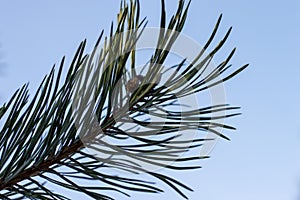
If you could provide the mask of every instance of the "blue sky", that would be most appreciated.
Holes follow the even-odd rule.
[[[248,62],[251,66],[241,74],[225,84],[227,100],[230,104],[241,106],[242,116],[226,121],[237,127],[237,131],[226,133],[231,138],[231,142],[220,140],[212,153],[212,157],[202,163],[203,169],[197,171],[172,173],[172,175],[194,188],[195,192],[187,193],[192,200],[255,200],[300,200],[300,126],[299,111],[300,93],[298,88],[300,84],[300,64],[299,60],[300,48],[300,4],[299,0],[272,1],[202,0],[193,0],[187,21],[183,32],[203,45],[220,13],[224,14],[219,36],[223,35],[229,26],[233,26],[233,31],[228,42],[216,59],[222,59],[233,47],[237,47],[237,52],[231,63],[238,67]],[[119,7],[119,1],[92,0],[88,1],[70,0],[61,1],[55,0],[45,2],[34,0],[20,1],[13,0],[0,2],[0,56],[5,65],[1,64],[0,87],[0,103],[6,102],[12,93],[24,83],[29,81],[32,94],[45,74],[49,72],[53,64],[59,62],[64,54],[69,62],[80,41],[88,38],[88,52],[93,45],[102,29],[108,30],[111,22],[115,17]],[[142,15],[148,17],[150,27],[159,25],[160,0],[147,1],[141,0]],[[168,192],[160,195],[136,194],[130,199],[179,199],[178,195],[164,187]],[[168,15],[174,12],[177,5],[177,1],[166,0]]]

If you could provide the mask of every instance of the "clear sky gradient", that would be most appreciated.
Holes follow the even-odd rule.
[[[237,131],[225,133],[231,138],[231,142],[220,140],[212,153],[211,158],[202,163],[203,169],[197,171],[172,173],[171,175],[194,188],[195,192],[186,192],[191,200],[300,200],[300,122],[299,115],[300,89],[300,64],[299,60],[300,48],[300,0],[273,1],[269,0],[261,1],[257,0],[247,1],[229,0],[225,1],[215,0],[193,0],[183,33],[191,37],[201,44],[207,39],[220,13],[223,13],[223,20],[218,37],[220,39],[229,27],[233,25],[233,31],[227,43],[216,59],[218,61],[225,57],[233,47],[237,47],[237,52],[231,63],[237,67],[250,62],[251,66],[241,74],[225,84],[227,99],[230,104],[242,107],[242,116],[226,121],[237,127]],[[0,89],[0,103],[7,101],[13,92],[23,84],[29,81],[32,95],[45,74],[49,72],[53,64],[59,62],[63,55],[67,55],[67,63],[71,60],[74,53],[81,40],[88,38],[88,51],[90,51],[102,29],[109,30],[110,22],[116,19],[116,14],[119,8],[119,1],[92,0],[88,1],[78,0],[64,0],[40,1],[36,0],[18,1],[14,0],[8,1],[0,0],[0,7]],[[159,26],[160,0],[149,1],[141,0],[141,8],[142,16],[148,16],[149,26]],[[178,195],[166,187],[162,187],[167,190],[165,194],[155,195],[133,193],[132,199],[181,199]],[[169,16],[176,10],[177,0],[167,0],[166,5]]]

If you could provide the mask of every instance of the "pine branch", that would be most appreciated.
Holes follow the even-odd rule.
[[[86,40],[81,43],[68,70],[64,83],[60,85],[64,62],[63,58],[57,72],[54,65],[49,75],[45,76],[34,97],[29,101],[28,83],[16,91],[9,101],[0,108],[0,120],[5,120],[0,135],[0,198],[5,199],[69,199],[63,195],[50,190],[41,180],[54,184],[66,189],[83,193],[94,199],[114,199],[106,195],[105,191],[114,191],[129,196],[125,191],[135,191],[155,193],[164,192],[152,182],[129,177],[133,174],[145,173],[168,185],[184,198],[188,198],[181,189],[192,190],[177,180],[143,166],[162,167],[172,170],[188,170],[200,168],[186,163],[196,160],[209,158],[205,156],[185,155],[192,149],[198,148],[209,139],[201,138],[200,134],[191,139],[183,138],[187,131],[209,132],[229,140],[218,128],[234,130],[234,127],[220,123],[216,120],[236,116],[240,113],[225,113],[239,108],[224,104],[181,111],[183,105],[177,99],[207,90],[230,79],[245,69],[246,65],[220,78],[224,74],[232,67],[228,65],[236,49],[229,54],[227,58],[212,71],[208,71],[208,66],[216,53],[220,50],[231,32],[231,28],[217,46],[209,51],[208,49],[218,30],[222,15],[218,20],[212,33],[203,49],[189,64],[185,58],[180,63],[165,70],[163,66],[183,28],[190,4],[180,0],[176,12],[167,24],[164,0],[162,0],[160,28],[156,48],[148,62],[139,70],[136,65],[136,47],[146,28],[146,18],[140,20],[140,6],[138,1],[122,2],[116,26],[112,24],[109,36],[104,38],[103,30],[91,54],[84,54]],[[131,174],[113,175],[105,169],[116,169]],[[80,185],[80,180],[97,181],[97,186]],[[96,155],[87,150],[95,150],[100,155]],[[173,70],[172,74],[166,75],[169,70]],[[174,106],[178,109],[169,109]]]

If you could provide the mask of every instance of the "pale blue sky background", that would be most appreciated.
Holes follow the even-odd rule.
[[[224,14],[223,22],[220,31],[220,37],[231,24],[235,28],[226,46],[219,55],[221,59],[231,48],[236,46],[238,50],[232,62],[236,67],[249,62],[251,67],[225,85],[228,102],[234,105],[242,106],[243,115],[227,122],[236,126],[239,130],[227,134],[233,140],[230,142],[220,140],[212,154],[212,158],[203,162],[203,169],[197,171],[173,173],[176,177],[194,188],[195,192],[186,194],[193,200],[300,200],[300,126],[299,111],[300,93],[299,89],[300,81],[300,64],[299,60],[300,48],[300,0],[273,1],[269,0],[261,1],[257,0],[247,1],[229,0],[225,1],[215,0],[193,0],[185,28],[183,32],[193,38],[201,44],[205,41],[220,13]],[[4,61],[5,65],[1,64],[0,87],[0,103],[7,101],[12,92],[26,82],[30,81],[32,93],[44,75],[48,73],[53,64],[59,62],[64,54],[69,62],[82,38],[88,38],[88,52],[94,44],[102,28],[108,30],[111,20],[114,20],[119,7],[119,1],[89,0],[63,0],[42,1],[34,0],[20,1],[14,0],[8,1],[0,0],[0,63]],[[150,27],[159,25],[160,0],[145,1],[141,0],[142,16],[148,16]],[[133,199],[180,199],[176,193],[164,187],[168,192],[159,195],[139,194],[134,193]],[[166,0],[168,15],[173,12],[177,5],[177,0]]]

